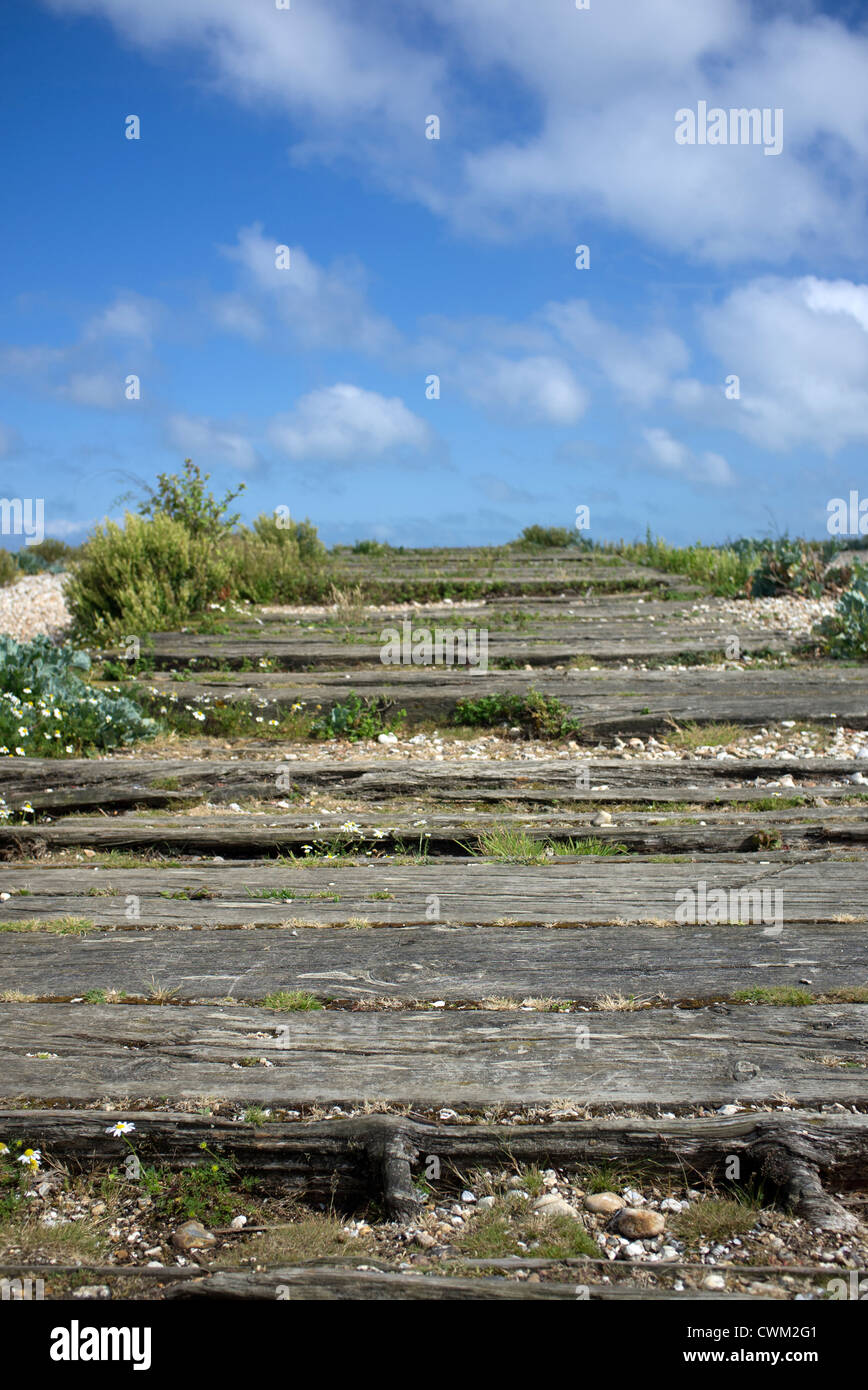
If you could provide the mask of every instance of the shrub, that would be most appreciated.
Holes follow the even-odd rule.
[[[868,658],[868,565],[854,565],[851,584],[838,599],[834,614],[822,621],[814,630],[821,639],[821,644],[830,656],[840,658]]]
[[[19,576],[20,572],[14,555],[5,549],[0,549],[0,587],[6,586],[14,582]]]
[[[38,544],[22,547],[15,557],[19,571],[24,574],[35,574],[49,571],[55,573],[68,569],[70,560],[77,552],[59,539],[47,538]]]
[[[406,710],[394,710],[393,702],[384,697],[363,698],[350,691],[346,700],[333,706],[329,713],[315,720],[310,727],[311,736],[319,738],[344,738],[354,741],[366,738],[372,738],[383,732],[390,732],[406,718]]]
[[[517,725],[529,737],[557,739],[581,732],[581,724],[572,718],[561,701],[531,688],[526,695],[504,693],[485,696],[475,700],[463,699],[458,701],[453,718],[455,724],[469,726],[494,727],[501,724]]]
[[[796,594],[817,598],[824,592],[824,573],[826,566],[822,547],[810,546],[807,542],[786,538],[762,541],[757,548],[759,560],[751,575],[750,592],[752,597],[776,596],[783,594]]]
[[[205,487],[211,475],[202,473],[190,458],[184,460],[182,474],[159,473],[156,489],[147,489],[147,498],[138,506],[141,516],[154,518],[162,514],[183,525],[191,536],[202,537],[215,542],[230,531],[240,518],[240,512],[227,517],[228,506],[247,486],[242,482],[235,491],[228,490],[221,503]]]
[[[256,603],[321,601],[326,597],[328,586],[327,551],[318,538],[316,528],[307,520],[280,526],[272,515],[263,514],[255,519],[252,530],[243,528],[227,537],[222,548],[229,566],[233,596]]]
[[[562,548],[580,543],[577,533],[563,527],[543,526],[535,524],[524,528],[520,536],[513,544],[522,547],[537,547]]]
[[[80,677],[91,667],[89,655],[68,646],[55,647],[44,634],[24,645],[7,636],[0,636],[0,755],[54,756],[109,749],[154,735],[158,727],[129,700],[115,692],[98,690],[86,684]]]
[[[738,542],[723,546],[710,546],[699,543],[685,547],[670,546],[662,537],[653,537],[649,527],[645,541],[618,547],[618,551],[626,560],[651,566],[666,573],[676,573],[708,589],[713,594],[726,597],[734,597],[746,592],[756,560],[756,548],[753,542]]]
[[[363,539],[355,542],[352,548],[353,553],[380,557],[388,553],[391,548],[387,543],[378,541],[374,539]]]
[[[127,512],[124,528],[111,521],[95,529],[84,547],[66,589],[67,602],[80,632],[93,638],[106,639],[176,627],[210,602],[229,594],[229,566],[227,558],[216,551],[212,537],[202,533],[192,534],[182,522],[160,511],[149,519]]]

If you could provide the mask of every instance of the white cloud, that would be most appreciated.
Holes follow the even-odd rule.
[[[678,386],[675,397],[687,412],[704,413],[766,448],[785,450],[807,445],[831,455],[849,443],[868,443],[868,286],[842,280],[824,281],[811,276],[793,280],[767,276],[739,288],[701,316],[706,342],[721,363],[721,378],[732,373],[740,378],[740,400],[723,401],[722,391],[685,381]]]
[[[415,7],[319,0],[280,13],[270,4],[239,4],[237,0],[151,0],[143,6],[125,0],[44,0],[60,13],[104,15],[124,38],[156,54],[169,47],[197,50],[215,86],[239,102],[303,117],[306,158],[346,160],[459,224],[503,235],[531,228],[570,235],[588,212],[666,247],[721,262],[766,259],[824,249],[860,255],[867,225],[862,187],[868,161],[868,33],[803,5],[795,15],[742,0],[607,0],[582,13],[566,0],[534,0],[532,7],[495,0],[418,0]],[[674,140],[675,112],[701,100],[726,108],[781,108],[784,112],[784,153],[769,159],[759,147],[678,146]],[[453,157],[434,162],[422,136],[428,113],[440,113]],[[502,99],[489,99],[495,81]]]
[[[464,361],[459,371],[458,383],[472,401],[522,422],[567,425],[575,423],[587,408],[589,399],[567,364],[557,358],[545,356],[532,356],[514,360],[490,354]]]
[[[269,437],[274,446],[289,457],[298,460],[320,459],[349,463],[356,458],[375,458],[401,447],[424,451],[433,442],[429,425],[409,410],[398,397],[391,398],[348,384],[341,383],[330,387],[316,390],[301,398],[292,414],[274,420],[269,429]]]
[[[119,371],[116,375],[106,371],[72,372],[65,382],[57,388],[58,395],[78,405],[110,410],[119,407],[125,403],[124,388],[124,377]]]
[[[348,261],[327,271],[315,263],[301,247],[290,245],[289,268],[277,268],[276,247],[288,244],[279,236],[266,237],[259,223],[240,229],[236,246],[222,248],[226,256],[240,265],[245,289],[215,299],[212,313],[221,326],[253,338],[262,337],[268,326],[268,315],[273,314],[297,343],[309,347],[337,347],[378,354],[396,343],[398,334],[390,322],[372,312],[366,302],[364,276],[358,264]]]
[[[558,334],[562,342],[582,357],[595,363],[619,395],[637,406],[647,406],[667,391],[672,373],[685,369],[689,359],[687,347],[675,333],[664,328],[628,333],[596,316],[584,300],[548,304],[540,317]]]
[[[135,339],[149,346],[153,334],[162,316],[162,307],[154,301],[132,293],[126,293],[119,296],[100,313],[93,318],[87,326],[84,335],[86,339],[99,339],[113,336]]]
[[[258,461],[256,449],[243,434],[232,428],[204,417],[193,417],[182,414],[174,414],[166,421],[166,432],[169,443],[183,452],[185,456],[204,461],[206,465],[211,460],[217,460],[245,471],[255,468]]]
[[[698,485],[729,486],[736,480],[727,462],[721,455],[711,452],[695,453],[662,428],[644,428],[643,434],[650,456],[655,466],[663,472],[675,476],[683,477],[687,481]]]

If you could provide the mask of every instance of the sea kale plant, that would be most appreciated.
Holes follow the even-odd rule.
[[[90,656],[69,646],[54,646],[47,636],[40,635],[25,645],[6,635],[0,637],[0,756],[60,756],[107,750],[155,735],[157,728],[155,721],[143,715],[140,709],[115,689],[94,689],[82,679],[90,667]]]
[[[853,568],[851,583],[838,599],[834,613],[822,621],[815,630],[826,652],[833,657],[865,659],[868,655],[868,565],[857,564]]]

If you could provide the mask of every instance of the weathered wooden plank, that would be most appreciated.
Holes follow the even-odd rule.
[[[868,1052],[868,1005],[812,1006],[785,1009],[716,1007],[687,1012],[674,1009],[587,1015],[578,1026],[574,1017],[558,1014],[435,1011],[390,1013],[329,1012],[284,1014],[260,1008],[20,1004],[0,1006],[0,1055],[3,1095],[81,1102],[93,1099],[164,1097],[184,1101],[205,1096],[294,1107],[379,1100],[399,1105],[481,1107],[493,1104],[535,1105],[568,1099],[580,1105],[689,1107],[769,1102],[785,1094],[795,1106],[863,1103]]]
[[[723,721],[755,726],[786,719],[868,728],[868,668],[819,663],[812,667],[783,670],[709,670],[702,668],[679,671],[676,683],[666,671],[630,671],[628,692],[624,692],[624,672],[513,672],[399,668],[348,673],[231,673],[185,682],[181,694],[175,684],[157,672],[147,683],[163,700],[244,702],[263,701],[262,709],[284,708],[298,701],[328,709],[344,700],[350,688],[365,696],[391,698],[414,719],[451,716],[458,701],[495,693],[525,694],[532,687],[561,700],[572,715],[581,721],[585,736],[661,730],[674,721]]]
[[[174,1170],[202,1161],[202,1143],[214,1152],[231,1152],[240,1173],[306,1190],[311,1197],[330,1196],[350,1202],[370,1197],[380,1182],[368,1155],[383,1148],[385,1135],[403,1136],[412,1168],[423,1168],[429,1155],[440,1158],[448,1189],[453,1168],[462,1174],[477,1166],[512,1162],[574,1170],[582,1165],[647,1166],[660,1173],[683,1176],[685,1170],[707,1178],[723,1177],[730,1158],[738,1157],[743,1181],[755,1175],[761,1150],[776,1147],[799,1148],[809,1153],[826,1185],[839,1191],[862,1188],[868,1151],[868,1115],[811,1111],[746,1111],[735,1116],[635,1117],[603,1115],[590,1119],[528,1124],[444,1123],[418,1116],[372,1115],[314,1121],[270,1121],[260,1127],[243,1120],[186,1111],[29,1108],[25,1110],[0,1109],[0,1132],[9,1140],[18,1140],[83,1168],[116,1161],[121,1145],[109,1132],[118,1121],[135,1124],[135,1148],[143,1159]]]
[[[814,994],[868,984],[868,939],[863,926],[791,926],[770,934],[762,925],[722,926],[547,928],[445,927],[431,922],[423,927],[382,927],[364,936],[355,928],[224,931],[209,935],[144,931],[94,934],[86,938],[0,934],[0,975],[4,988],[36,996],[70,998],[96,988],[147,997],[156,983],[180,1001],[228,998],[250,1003],[280,990],[306,990],[322,998],[468,1001],[532,997],[574,1001],[586,1005],[610,995],[648,1000],[659,998],[677,1002],[723,999],[753,987],[806,986]]]
[[[278,748],[259,757],[224,759],[205,757],[133,757],[122,755],[91,759],[26,759],[0,761],[0,792],[13,809],[29,802],[36,812],[170,805],[195,797],[224,802],[249,797],[285,799],[289,791],[303,793],[318,790],[376,801],[403,796],[423,796],[427,800],[475,801],[490,798],[549,804],[562,801],[580,807],[584,802],[653,801],[723,802],[799,794],[834,799],[860,793],[863,788],[850,780],[867,769],[865,760],[820,758],[771,760],[678,758],[643,761],[620,758],[475,759],[462,762],[296,759],[286,762]],[[774,788],[764,785],[783,776],[793,777],[794,787]],[[281,771],[283,787],[276,785]]]
[[[573,1283],[512,1281],[503,1276],[473,1277],[428,1275],[399,1272],[297,1266],[254,1272],[216,1272],[177,1282],[164,1292],[167,1299],[201,1299],[242,1300],[279,1298],[312,1301],[575,1301],[578,1296],[592,1301],[649,1300],[696,1300],[760,1301],[754,1295],[700,1290],[674,1290],[647,1285],[588,1283],[580,1270]]]
[[[522,636],[493,632],[486,627],[487,661],[492,668],[506,662],[543,668],[569,664],[579,658],[605,663],[623,663],[628,656],[635,661],[677,661],[697,656],[726,658],[731,638],[732,620],[723,630],[679,621],[674,617],[666,631],[658,631],[654,623],[620,622],[607,625],[593,618],[584,625],[562,625],[556,633],[541,632]],[[382,632],[365,640],[339,641],[320,638],[263,636],[238,638],[188,634],[155,634],[148,655],[157,670],[182,669],[195,666],[200,672],[212,667],[243,669],[252,661],[266,661],[280,671],[340,670],[364,666],[392,668],[397,664],[389,659]],[[797,642],[785,629],[747,628],[737,633],[741,656],[793,652]],[[416,619],[412,630],[436,632],[436,623]],[[385,622],[382,628],[401,633],[400,627]]]
[[[762,847],[808,851],[831,845],[857,847],[868,844],[868,815],[864,808],[840,807],[757,813],[737,818],[720,812],[698,811],[691,818],[619,812],[613,824],[598,827],[592,815],[478,813],[464,819],[428,812],[422,820],[384,811],[375,816],[352,812],[353,832],[342,832],[343,813],[313,825],[309,816],[251,813],[201,816],[185,815],[153,819],[130,814],[99,818],[69,816],[55,824],[40,823],[30,826],[0,825],[0,856],[13,857],[84,846],[94,850],[145,849],[183,855],[220,854],[231,858],[284,853],[302,854],[304,845],[335,840],[354,845],[359,855],[372,846],[380,853],[398,846],[417,845],[422,837],[428,853],[460,855],[477,849],[485,832],[512,829],[539,843],[595,839],[621,846],[636,854],[683,853],[713,854],[749,852]]]
[[[0,889],[13,895],[0,905],[0,923],[73,914],[106,926],[224,926],[281,923],[290,917],[325,924],[357,919],[389,925],[431,922],[480,924],[515,923],[674,922],[681,889],[723,889],[730,895],[745,889],[780,890],[781,921],[785,924],[863,920],[866,912],[866,869],[862,861],[835,861],[822,857],[804,862],[766,855],[741,856],[737,861],[706,859],[699,863],[653,863],[642,859],[590,858],[528,866],[473,860],[396,865],[382,860],[360,865],[329,864],[314,866],[198,864],[144,869],[0,867]],[[127,917],[129,896],[140,917]],[[736,921],[742,916],[741,900],[735,899]],[[252,896],[275,892],[281,897]],[[390,900],[373,895],[391,893]]]

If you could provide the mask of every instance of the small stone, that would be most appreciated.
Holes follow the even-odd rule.
[[[474,1193],[468,1190],[466,1190],[461,1192],[461,1201],[464,1203],[476,1203],[477,1199]]]
[[[436,1241],[435,1237],[425,1231],[419,1231],[413,1235],[413,1242],[417,1245],[425,1249],[429,1249],[436,1245]]]
[[[104,1284],[92,1284],[81,1286],[71,1294],[74,1299],[111,1299],[111,1294],[109,1287]]]
[[[627,1244],[623,1249],[623,1254],[626,1259],[638,1259],[645,1255],[645,1249],[641,1241],[635,1241]]]
[[[231,1220],[230,1228],[234,1230],[241,1230],[246,1226],[248,1219],[246,1215],[238,1215]]]
[[[592,824],[596,826],[611,826],[613,822],[613,818],[610,812],[602,810],[592,819]]]
[[[540,1197],[534,1202],[533,1209],[547,1216],[566,1216],[579,1220],[579,1213],[571,1205],[558,1195],[553,1193],[547,1193]]]
[[[665,1219],[660,1213],[650,1210],[624,1207],[613,1216],[611,1226],[620,1236],[630,1239],[646,1239],[662,1234],[665,1227]]]
[[[377,736],[377,741],[382,745],[392,745],[397,744],[398,740],[397,734],[389,733],[382,733]]]
[[[585,1208],[592,1213],[600,1215],[610,1215],[624,1208],[626,1204],[623,1198],[614,1193],[603,1192],[589,1195],[585,1197],[584,1202]]]
[[[183,1251],[201,1248],[207,1248],[215,1244],[215,1236],[204,1228],[199,1222],[190,1220],[174,1232],[171,1238],[172,1243],[175,1248]]]
[[[713,1291],[723,1291],[726,1287],[726,1282],[724,1276],[718,1273],[711,1273],[704,1278],[702,1282],[704,1288]]]

